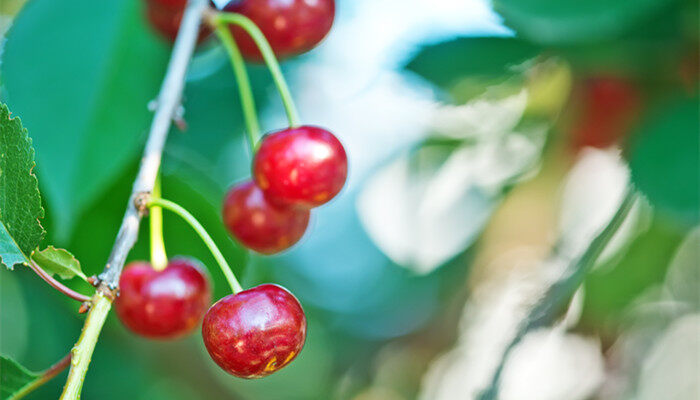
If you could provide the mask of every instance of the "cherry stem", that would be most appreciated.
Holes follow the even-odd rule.
[[[211,237],[202,225],[198,222],[196,218],[181,206],[171,201],[160,198],[151,198],[146,205],[150,208],[155,206],[159,206],[176,214],[185,220],[196,232],[207,246],[218,263],[228,282],[234,294],[243,290],[243,289],[230,268],[223,255]]]
[[[55,289],[72,299],[82,302],[90,301],[90,297],[86,296],[71,289],[67,287],[58,281],[34,262],[30,261],[28,264],[31,269],[40,277]]]
[[[255,102],[252,92],[251,86],[245,65],[243,57],[230,31],[224,22],[217,19],[214,22],[215,31],[228,53],[230,58],[233,71],[236,78],[244,119],[246,125],[251,153],[254,154],[260,137],[260,128],[257,116]]]
[[[165,269],[168,263],[167,254],[165,248],[163,234],[163,217],[162,208],[157,206],[151,208],[149,211],[151,263],[154,270],[159,271]],[[157,177],[151,194],[151,198],[161,198],[161,179],[159,174]]]
[[[214,21],[217,26],[222,22],[233,24],[238,26],[246,31],[256,44],[271,74],[282,100],[287,116],[290,127],[296,127],[300,125],[300,119],[289,89],[273,50],[262,32],[253,21],[243,15],[236,13],[217,12],[214,17]]]

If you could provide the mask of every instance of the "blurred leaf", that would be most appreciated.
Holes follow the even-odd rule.
[[[482,87],[473,89],[478,92],[483,90],[484,85],[498,83],[514,75],[522,64],[538,56],[541,49],[517,38],[489,37],[462,37],[452,40],[423,47],[414,58],[409,61],[405,68],[419,75],[439,87],[446,90],[465,77],[475,78],[471,84]]]
[[[0,312],[0,353],[19,360],[25,353],[29,344],[28,320],[35,314],[28,309],[28,305],[23,295],[19,280],[22,274],[8,271],[4,269],[0,269],[0,303],[2,306],[2,312]],[[32,278],[38,280],[34,275]]]
[[[369,179],[358,198],[357,209],[362,224],[376,245],[394,262],[419,273],[428,273],[463,251],[477,238],[507,187],[520,179],[538,165],[547,130],[544,124],[520,123],[528,99],[524,90],[503,100],[493,101],[478,99],[461,106],[444,106],[438,110],[434,130],[447,136],[471,139],[460,142],[424,145],[392,162]]]
[[[577,400],[590,399],[605,379],[605,364],[599,339],[586,337],[572,333],[568,333],[558,327],[537,329],[527,334],[510,354],[504,368],[499,400],[521,400],[525,399],[552,400]],[[587,371],[583,375],[580,371]]]
[[[27,387],[40,378],[40,374],[34,373],[28,370],[24,367],[13,360],[4,356],[0,356],[0,371],[2,371],[0,378],[0,400],[9,400],[22,398],[27,393],[22,393]]]
[[[574,67],[579,75],[600,74],[602,70],[607,74],[614,74],[646,80],[666,81],[676,79],[677,70],[675,64],[683,51],[687,48],[685,28],[689,13],[688,6],[690,2],[681,2],[676,1],[653,16],[653,23],[639,23],[621,36],[591,43],[578,43],[571,45],[557,46],[556,53],[567,59]],[[693,19],[692,26],[697,25]]]
[[[53,246],[50,246],[45,249],[40,251],[35,250],[31,255],[31,259],[35,262],[48,273],[52,275],[57,274],[63,279],[71,279],[76,276],[77,276],[84,280],[88,279],[81,270],[80,263],[71,253],[64,249],[58,249]]]
[[[494,9],[505,18],[505,24],[515,30],[517,34],[538,43],[549,44],[561,44],[594,42],[599,40],[618,36],[631,28],[648,20],[675,0],[625,0],[611,1],[607,0],[569,1],[552,2],[547,0],[494,0]]]
[[[666,223],[656,215],[649,230],[643,233],[632,242],[628,250],[621,259],[614,259],[602,266],[587,277],[585,285],[586,294],[585,298],[584,317],[593,323],[599,324],[607,320],[611,317],[618,317],[622,311],[644,291],[653,285],[662,283],[670,262],[683,237],[683,231]]]
[[[697,227],[688,234],[678,248],[670,264],[666,279],[666,284],[673,297],[678,300],[686,302],[695,310],[700,310],[700,296],[697,295],[700,291],[700,268],[698,268],[698,260],[700,260],[700,227]]]
[[[633,205],[636,196],[630,187],[626,194],[619,204],[619,208],[594,238],[582,254],[574,259],[568,259],[566,254],[559,256],[556,247],[552,259],[568,264],[562,272],[536,301],[518,324],[518,327],[512,339],[508,341],[495,371],[490,382],[479,396],[479,400],[493,400],[497,399],[505,363],[512,351],[522,340],[531,331],[548,325],[570,300],[580,286],[598,258],[626,218]]]
[[[689,314],[674,320],[669,325],[665,332],[655,339],[643,360],[639,360],[641,365],[639,376],[636,378],[637,387],[633,398],[640,400],[655,400],[659,399],[680,400],[697,398],[697,394],[700,393],[700,380],[697,379],[698,359],[700,352],[700,314]]]
[[[687,224],[691,224],[698,221],[700,216],[700,150],[700,110],[697,96],[693,98],[679,98],[662,105],[649,112],[634,134],[635,141],[632,145],[629,158],[634,183],[658,209],[671,214]]]
[[[1,69],[7,103],[25,118],[32,132],[45,194],[54,213],[56,234],[62,241],[70,234],[80,212],[97,198],[140,151],[142,138],[151,117],[145,105],[156,95],[167,61],[167,48],[145,30],[139,0],[100,2],[84,0],[61,2],[50,0],[32,0],[17,17],[7,36]]]
[[[0,223],[0,262],[11,270],[17,264],[26,264],[29,256],[43,238],[45,232],[39,221],[44,215],[44,210],[41,206],[41,201],[37,179],[33,172],[35,166],[32,142],[18,117],[10,119],[10,113],[6,105],[0,103]]]
[[[559,213],[557,254],[573,259],[580,256],[589,246],[593,239],[619,207],[620,201],[624,195],[624,188],[629,184],[630,178],[629,169],[622,159],[617,150],[609,150],[585,149],[580,155],[575,165],[568,174],[562,191],[562,203]]]

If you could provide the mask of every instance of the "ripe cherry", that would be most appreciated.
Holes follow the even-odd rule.
[[[267,254],[277,253],[294,245],[303,235],[307,227],[309,219],[309,211],[285,206],[277,206],[270,203],[265,197],[262,191],[251,181],[246,181],[233,187],[226,196],[223,207],[223,220],[230,233],[243,245],[260,253]]]
[[[270,374],[289,364],[299,353],[304,345],[306,334],[306,317],[298,300],[287,290],[277,285],[265,284],[223,298],[213,305],[205,315],[202,327],[204,344],[213,360],[224,370],[233,375],[244,378],[259,378]]]
[[[223,11],[240,13],[252,20],[260,29],[270,44],[277,58],[283,58],[303,53],[315,47],[326,35],[330,30],[333,23],[335,11],[335,0],[233,0],[223,7]],[[245,31],[238,27],[232,26],[231,31],[244,57],[250,60],[260,61],[262,57],[255,43]]]
[[[149,263],[142,261],[130,263],[125,269],[120,278],[120,294],[115,303],[116,311],[123,324],[133,332],[147,337],[163,339],[178,337],[190,333],[200,321],[211,301],[211,291],[208,277],[202,268],[193,259],[172,259],[163,271],[155,271]]]
[[[635,120],[639,115],[642,104],[640,92],[634,84],[620,77],[608,76],[600,76],[586,80],[575,95],[580,105],[579,115],[575,119],[572,134],[573,144],[576,149],[586,146],[601,148],[606,148],[624,138],[633,126]]]
[[[345,151],[339,140],[331,133],[322,128],[311,126],[294,127],[269,134],[264,137],[253,161],[253,174],[258,185],[264,192],[267,198],[277,204],[290,204],[306,208],[318,206],[331,200],[341,189],[346,181],[348,165]]]
[[[178,34],[180,23],[188,0],[146,0],[146,15],[148,20],[155,30],[170,42],[174,42]],[[199,33],[198,42],[201,42],[211,34],[211,30],[203,23]]]

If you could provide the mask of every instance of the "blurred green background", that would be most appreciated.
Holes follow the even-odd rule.
[[[209,358],[198,335],[172,342],[154,342],[129,334],[112,315],[104,328],[82,391],[86,399],[475,399],[482,396],[499,370],[498,399],[695,399],[699,389],[700,336],[699,189],[698,3],[680,0],[591,0],[583,2],[532,0],[457,1],[340,0],[333,30],[319,48],[282,64],[305,123],[328,127],[346,144],[351,167],[348,185],[337,199],[317,211],[302,243],[280,256],[264,257],[247,253],[228,236],[219,215],[225,189],[251,173],[235,81],[225,54],[213,38],[199,48],[188,73],[184,104],[188,130],[171,132],[163,161],[163,195],[190,210],[208,228],[246,287],[265,282],[280,282],[299,297],[310,321],[306,347],[293,364],[269,378],[249,382],[226,375]],[[156,96],[168,60],[169,46],[147,27],[140,0],[101,1],[1,0],[0,100],[21,118],[34,142],[40,187],[47,212],[48,241],[74,252],[87,275],[100,273],[116,235],[151,118],[146,104]],[[37,372],[64,356],[74,343],[84,320],[75,307],[27,270],[0,273],[0,351]],[[572,301],[505,353],[533,303],[552,285],[551,276],[573,263],[616,209],[622,189],[631,181],[643,195]],[[217,299],[228,294],[225,279],[197,236],[177,218],[165,215],[165,239],[169,255],[192,255],[210,267]],[[249,70],[266,131],[284,127],[283,109],[265,67],[251,64]],[[64,381],[65,372],[28,398],[56,398]],[[148,257],[146,225],[130,260]],[[86,293],[90,289],[77,280],[68,284]]]

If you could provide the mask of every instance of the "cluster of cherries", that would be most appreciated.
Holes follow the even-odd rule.
[[[330,31],[335,14],[335,0],[284,0],[232,0],[221,9],[223,11],[241,14],[251,19],[262,31],[278,58],[285,58],[303,53],[315,47]],[[152,27],[165,38],[172,42],[176,38],[187,0],[146,0],[146,15]],[[263,58],[255,43],[245,31],[238,27],[230,27],[231,31],[241,52],[247,60],[259,61]],[[206,39],[213,31],[203,24],[200,31],[199,41]]]
[[[300,303],[289,291],[278,285],[264,284],[224,297],[210,307],[211,289],[209,276],[196,260],[175,257],[162,269],[156,270],[149,262],[139,261],[128,264],[120,279],[120,295],[115,303],[117,314],[125,326],[135,333],[154,339],[172,339],[191,333],[202,319],[203,340],[212,359],[228,373],[245,378],[259,378],[273,373],[291,362],[301,352],[306,336],[306,318]],[[338,194],[345,182],[347,174],[347,158],[343,146],[333,134],[321,128],[312,126],[297,126],[263,136],[253,160],[252,179],[234,186],[227,194],[223,207],[224,224],[241,244],[260,253],[271,254],[287,249],[300,239],[307,227],[311,208],[324,204]],[[245,15],[261,28],[277,57],[291,56],[312,49],[329,32],[334,16],[334,0],[305,1],[301,0],[234,0],[223,9]],[[176,36],[187,0],[146,0],[146,13],[154,28],[172,41]],[[257,61],[261,55],[254,43],[244,31],[232,26],[231,31],[246,59]],[[210,28],[203,27],[199,38],[207,37]]]
[[[234,237],[247,247],[261,253],[272,254],[289,248],[301,238],[307,227],[311,208],[324,204],[335,196],[344,185],[347,174],[347,158],[343,146],[333,134],[321,128],[312,126],[303,126],[283,130],[266,135],[262,140],[253,162],[254,181],[246,181],[235,186],[229,191],[224,201],[223,216],[225,224]]]

